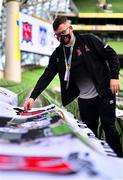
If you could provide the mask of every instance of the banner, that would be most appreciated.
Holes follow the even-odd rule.
[[[39,54],[47,55],[51,55],[53,51],[58,45],[59,44],[57,40],[55,38],[53,34],[53,32],[52,25],[49,23],[45,21],[37,19],[31,16],[24,14],[20,13],[20,18],[19,22],[20,26],[20,49],[23,51],[31,52]]]

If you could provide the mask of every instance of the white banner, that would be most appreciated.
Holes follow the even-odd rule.
[[[20,30],[20,48],[22,51],[26,51],[40,54],[47,55],[51,55],[53,51],[59,43],[58,42],[55,38],[53,34],[53,32],[52,25],[49,23],[38,19],[28,15],[20,13],[20,18],[19,22]]]

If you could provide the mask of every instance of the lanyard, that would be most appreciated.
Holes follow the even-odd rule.
[[[74,43],[75,45],[75,38],[74,36],[74,41],[72,46],[70,48],[70,54],[68,58],[68,61],[67,59],[65,51],[65,47],[63,46],[64,55],[65,59],[65,65],[66,69],[64,79],[64,81],[67,81],[66,88],[67,89],[69,85],[69,83],[70,71],[72,58]]]
[[[73,49],[75,42],[75,38],[74,36],[74,41],[72,46],[70,48],[70,54],[68,58],[69,59],[67,59],[65,51],[65,47],[63,46],[64,55],[65,59],[65,62],[66,70],[70,70],[72,58]]]

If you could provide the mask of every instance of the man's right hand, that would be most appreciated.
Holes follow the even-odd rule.
[[[24,105],[23,106],[25,111],[27,111],[31,109],[33,105],[34,101],[34,99],[32,98],[28,98],[24,103]]]

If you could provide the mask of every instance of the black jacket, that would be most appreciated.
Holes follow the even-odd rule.
[[[80,61],[77,62],[80,68],[77,70],[80,71],[81,69],[82,62],[83,60],[94,82],[96,89],[100,96],[102,96],[108,92],[109,90],[109,85],[110,79],[118,79],[119,74],[120,66],[117,54],[116,53],[110,46],[103,43],[99,38],[92,34],[85,34],[81,35],[77,33],[74,32],[77,41],[80,48],[80,52],[82,53],[82,57]],[[65,69],[65,65],[63,49],[62,45],[60,44],[53,53],[50,58],[49,64],[48,65],[43,74],[39,79],[33,91],[32,92],[30,97],[34,99],[36,99],[41,92],[46,88],[58,72],[59,76],[61,89],[61,95],[63,107],[64,106],[68,104],[76,98],[79,94],[79,90],[75,83],[72,79],[72,67],[75,64],[71,64],[71,72],[69,86],[67,90],[66,87],[66,81],[64,81]]]

